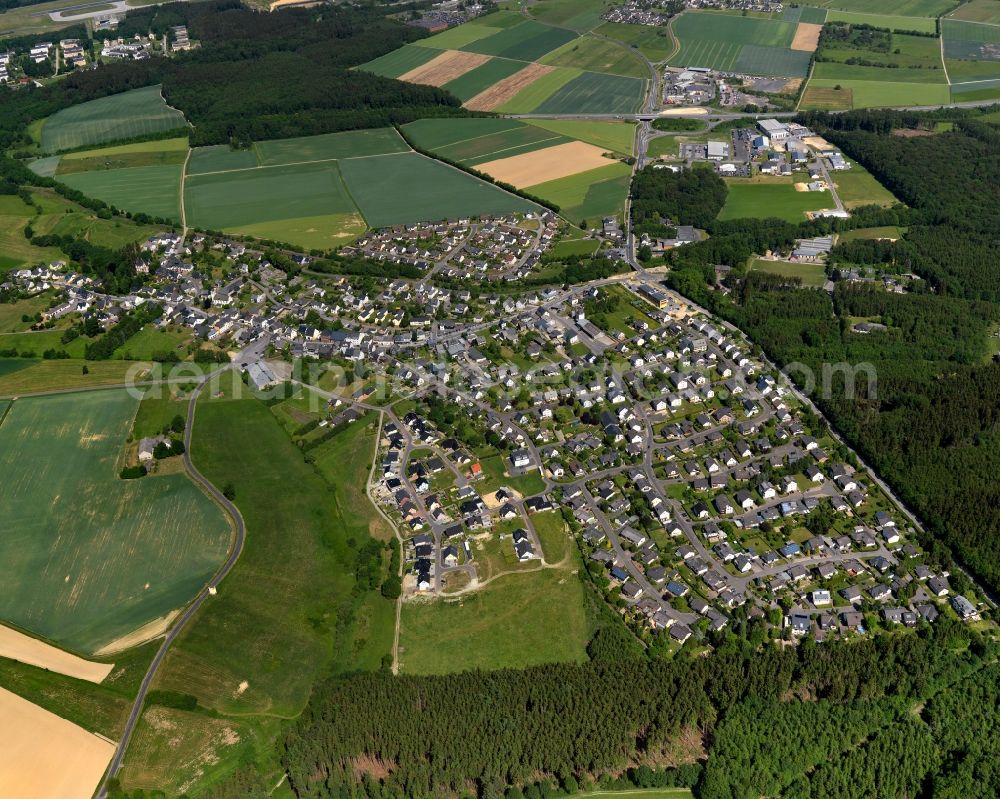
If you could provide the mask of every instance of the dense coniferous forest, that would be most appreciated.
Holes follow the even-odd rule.
[[[1000,556],[996,547],[1000,526],[1000,365],[990,359],[990,335],[1000,321],[1000,265],[995,256],[1000,234],[1000,184],[993,178],[1000,144],[997,128],[971,118],[960,118],[951,132],[919,137],[890,136],[894,127],[911,127],[927,122],[917,114],[870,112],[838,115],[811,114],[803,120],[859,161],[910,207],[905,209],[860,209],[849,222],[788,224],[774,220],[742,220],[712,225],[713,238],[672,254],[671,285],[740,325],[779,364],[801,361],[820,373],[824,363],[874,364],[878,374],[877,394],[852,396],[842,380],[833,380],[831,393],[814,392],[814,398],[844,435],[896,490],[946,548],[930,545],[944,564],[952,553],[995,591],[1000,589]],[[862,242],[836,247],[832,255],[833,269],[873,263],[884,273],[918,275],[910,293],[898,294],[861,284],[841,284],[832,296],[791,285],[794,281],[741,272],[748,256],[769,246],[787,246],[795,238],[846,226],[907,225],[909,230],[898,242]],[[716,281],[715,264],[734,266],[732,300],[708,287]],[[850,317],[870,318],[888,325],[888,331],[864,336],[851,331]]]
[[[523,789],[542,780],[571,791],[591,783],[612,784],[623,775],[636,784],[683,784],[673,768],[708,754],[695,784],[696,795],[712,799],[786,795],[814,799],[848,796],[913,797],[915,786],[956,782],[971,739],[996,730],[996,710],[950,699],[968,683],[985,699],[997,698],[995,666],[985,667],[991,655],[976,635],[956,622],[944,620],[913,635],[854,642],[758,650],[752,643],[756,625],[736,622],[738,632],[706,658],[682,655],[673,661],[601,656],[584,665],[550,665],[525,670],[424,677],[372,674],[331,681],[317,689],[309,706],[287,736],[284,756],[291,787],[299,797],[419,797],[476,791],[481,797],[528,796]],[[937,743],[914,706],[923,698],[932,698],[935,724],[951,734]],[[970,798],[995,795],[974,786],[964,795]],[[839,793],[846,774],[855,793]],[[818,767],[820,781],[808,777]]]

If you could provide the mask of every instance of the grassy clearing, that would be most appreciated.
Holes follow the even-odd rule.
[[[557,134],[605,148],[609,151],[629,156],[634,152],[635,125],[630,122],[570,120],[532,120],[529,124]]]
[[[589,71],[607,73],[646,79],[649,75],[649,70],[645,63],[628,48],[609,40],[592,36],[585,36],[570,42],[542,58],[540,63],[558,66],[567,66]]]
[[[551,250],[551,254],[557,258],[578,255],[588,255],[594,253],[600,244],[596,239],[575,239],[561,241],[554,245]]]
[[[458,170],[415,153],[352,159],[341,162],[341,168],[348,187],[369,225],[375,227],[451,218],[461,218],[481,214],[501,214],[519,211],[537,210],[537,206]]]
[[[836,186],[838,195],[847,209],[873,204],[888,207],[898,202],[889,190],[884,187],[866,170],[855,161],[851,170],[833,173],[832,177]]]
[[[791,222],[800,222],[805,220],[805,212],[833,207],[832,197],[829,192],[797,192],[791,182],[746,182],[730,178],[727,182],[729,190],[725,204],[719,215],[720,220],[747,218],[766,218],[775,217]]]
[[[693,796],[689,788],[659,788],[657,789],[632,789],[616,791],[599,791],[590,793],[580,794],[580,799],[686,799]]]
[[[90,196],[101,200],[117,208],[175,221],[180,220],[180,192],[182,168],[180,164],[159,166],[147,166],[76,173],[58,176],[60,181]]]
[[[0,523],[0,544],[9,573],[0,590],[0,614],[12,623],[83,652],[93,652],[111,641],[185,604],[221,562],[229,545],[230,527],[221,511],[183,475],[167,475],[125,482],[116,477],[137,402],[122,390],[17,400],[0,427],[0,481],[5,485],[7,511]]]
[[[457,599],[407,603],[403,606],[400,636],[400,662],[403,673],[446,673],[474,669],[518,668],[550,662],[583,662],[586,658],[585,648],[590,632],[584,608],[583,586],[575,572],[578,565],[574,559],[572,569],[545,569],[504,575],[480,590]]]
[[[607,22],[596,29],[595,33],[612,38],[638,50],[652,62],[659,62],[665,60],[672,52],[675,44],[666,29],[649,26]]]
[[[750,265],[749,270],[769,273],[785,277],[801,279],[803,287],[822,287],[826,280],[824,269],[821,264],[801,263],[755,259]]]
[[[900,238],[906,229],[895,226],[881,226],[883,227],[863,228],[857,229],[838,234],[838,241],[849,241],[863,239],[878,239],[882,238],[895,239]]]
[[[593,72],[584,72],[549,95],[533,110],[537,113],[547,114],[630,113],[638,111],[642,103],[645,90],[645,81],[641,79]]]
[[[47,119],[41,131],[41,147],[44,152],[55,152],[181,128],[187,125],[182,113],[167,106],[161,95],[159,85],[126,92],[72,106],[58,112]]]

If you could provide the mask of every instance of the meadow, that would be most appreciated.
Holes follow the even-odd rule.
[[[465,218],[473,215],[502,214],[520,211],[538,211],[538,205],[475,178],[459,170],[414,152],[344,160],[340,164],[344,179],[353,198],[370,226],[377,227],[418,222],[427,220]]]
[[[850,92],[852,108],[862,108],[946,104],[950,101],[949,85],[942,83],[889,82],[876,80],[814,79],[810,80],[807,92],[817,89],[836,89],[841,86],[841,97],[846,90]],[[803,107],[811,107],[804,102]]]
[[[585,649],[590,631],[584,608],[584,588],[578,577],[568,567],[505,574],[481,589],[458,598],[423,602],[408,602],[403,605],[400,634],[400,666],[403,673],[438,674],[475,669],[519,668],[550,662],[582,662],[587,659]]]
[[[839,196],[847,209],[873,204],[889,207],[899,201],[884,187],[862,166],[855,161],[853,167],[849,170],[831,173],[834,182]]]
[[[577,140],[583,141],[623,155],[630,155],[634,152],[635,125],[629,122],[572,120],[546,120],[540,119],[528,121],[530,125]]]
[[[395,78],[427,63],[438,55],[432,47],[407,44],[400,48],[364,64],[358,68],[384,77]]]
[[[958,0],[879,0],[878,5],[879,12],[884,14],[911,17],[938,17],[959,6]],[[872,3],[868,0],[818,0],[815,5],[826,8],[847,11],[863,12],[871,9]]]
[[[748,271],[766,272],[788,278],[797,278],[801,279],[803,287],[820,287],[827,281],[823,266],[819,264],[799,262],[776,261],[760,259],[754,259],[750,265]]]
[[[598,34],[612,38],[636,49],[654,63],[665,60],[674,50],[674,42],[667,30],[650,26],[606,22],[594,31]]]
[[[151,86],[122,93],[72,106],[57,112],[45,121],[41,134],[41,150],[50,153],[183,128],[187,124],[182,113],[167,106],[161,95],[159,86]]]
[[[198,468],[219,487],[231,482],[248,531],[243,555],[214,596],[172,648],[153,687],[195,695],[204,710],[189,712],[147,706],[122,773],[129,785],[182,790],[191,779],[210,785],[214,775],[230,772],[246,755],[270,752],[283,720],[300,714],[316,681],[348,665],[377,669],[392,647],[394,605],[373,591],[354,595],[356,550],[368,540],[370,530],[382,534],[376,511],[363,496],[374,440],[373,417],[360,420],[314,451],[316,466],[307,464],[272,412],[261,401],[201,398],[195,421],[192,455]],[[185,734],[179,742],[174,730],[183,727]],[[264,756],[264,769],[277,765]]]
[[[93,392],[16,400],[0,427],[0,480],[5,486],[5,513],[0,521],[0,549],[9,574],[0,587],[0,614],[6,621],[87,654],[186,604],[222,562],[230,544],[230,526],[221,510],[183,474],[160,475],[134,481],[119,481],[118,472],[137,401],[122,390]]]
[[[865,10],[857,11],[847,11],[832,9],[828,11],[826,22],[845,22],[853,24],[865,24],[892,30],[915,31],[930,33],[937,32],[936,19],[927,17],[894,15],[882,12],[881,6],[878,12],[872,12],[870,4]]]
[[[86,194],[119,209],[135,213],[144,213],[152,217],[180,222],[180,193],[183,168],[182,164],[160,166],[146,166],[92,171],[58,175],[59,181]]]
[[[790,180],[786,182],[778,179],[761,182],[749,182],[739,179],[727,179],[728,192],[726,202],[721,211],[718,218],[722,220],[745,218],[767,218],[774,217],[795,223],[805,221],[805,212],[834,207],[830,192],[798,192]]]

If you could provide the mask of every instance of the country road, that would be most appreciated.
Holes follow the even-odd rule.
[[[143,709],[145,699],[150,687],[172,644],[234,566],[242,553],[245,540],[245,523],[237,507],[216,488],[195,466],[191,458],[192,435],[198,398],[206,384],[231,368],[233,364],[229,364],[205,376],[192,392],[188,404],[184,439],[185,451],[183,458],[187,472],[230,516],[234,524],[235,535],[230,553],[227,559],[207,584],[172,625],[152,661],[143,679],[112,759],[96,794],[99,799],[105,799],[108,793],[107,782],[118,773],[122,765],[130,740]]]

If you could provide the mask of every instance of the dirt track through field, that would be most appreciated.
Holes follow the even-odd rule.
[[[522,188],[561,178],[567,177],[614,163],[611,159],[604,157],[604,149],[579,141],[574,141],[552,147],[492,161],[477,165],[476,169],[492,176],[497,180]]]
[[[57,673],[95,683],[101,683],[113,669],[113,664],[98,663],[81,658],[47,643],[5,626],[0,625],[0,656],[8,658]]]
[[[7,797],[29,797],[33,799],[90,799],[94,792],[115,750],[114,744],[0,687],[0,776],[0,795]]]
[[[473,53],[454,50],[448,50],[435,57],[430,61],[403,74],[397,79],[413,83],[438,87],[459,77],[490,60],[489,56]]]
[[[823,26],[819,24],[799,23],[796,29],[795,35],[791,47],[792,50],[808,52],[815,52],[818,46],[820,34]]]
[[[465,107],[471,110],[487,111],[493,110],[510,101],[525,88],[544,76],[554,71],[555,67],[538,64],[531,64],[516,73],[498,82],[488,89],[475,96],[465,103]]]

